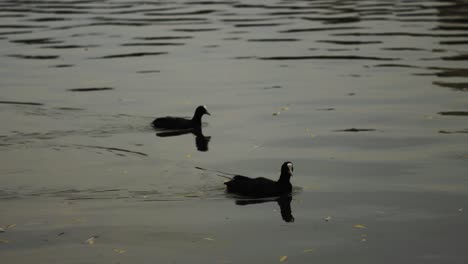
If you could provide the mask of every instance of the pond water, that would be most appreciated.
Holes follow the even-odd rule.
[[[464,1],[367,1],[297,0],[179,1],[85,0],[15,1],[0,0],[0,243],[0,257],[4,263],[276,263],[466,263],[467,230],[468,166],[468,3]],[[276,179],[283,161],[294,162],[293,199],[244,200],[224,193],[224,176],[235,174]],[[202,133],[161,134],[149,126],[154,118],[167,115],[190,116],[198,105],[206,105],[212,116],[204,116]]]

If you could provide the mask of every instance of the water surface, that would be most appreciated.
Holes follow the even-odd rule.
[[[283,255],[291,263],[465,263],[468,256],[465,250],[467,196],[468,64],[467,2],[463,1],[258,1],[136,1],[124,0],[12,1],[0,0],[0,180],[0,228],[0,257],[8,263],[116,263],[193,262],[197,263],[278,262]],[[249,203],[225,194],[222,174],[277,178],[282,161],[291,160],[295,166],[293,200],[285,203],[274,199]],[[206,105],[213,116],[205,116],[201,133],[162,133],[148,126],[154,117],[170,115],[191,116],[197,105]],[[295,222],[284,220],[288,206]]]

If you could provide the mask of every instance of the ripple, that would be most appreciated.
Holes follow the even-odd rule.
[[[387,61],[398,60],[400,59],[394,58],[370,57],[368,56],[342,55],[343,56],[338,55],[334,56],[330,55],[324,55],[320,56],[283,56],[265,57],[261,57],[258,59],[265,60],[368,60]]]
[[[51,38],[36,38],[34,39],[26,39],[12,40],[9,42],[15,43],[19,43],[29,45],[48,44],[64,43],[61,41],[55,40]]]
[[[186,44],[184,43],[166,42],[152,42],[154,43],[148,42],[144,42],[142,43],[128,43],[120,44],[120,46],[181,46]]]
[[[52,65],[48,67],[50,68],[63,68],[72,67],[75,65],[71,64],[60,64],[56,65]]]
[[[441,38],[445,37],[449,38],[454,37],[468,37],[468,34],[439,34],[423,33],[401,32],[376,32],[372,33],[364,32],[354,32],[352,33],[341,33],[331,34],[334,36],[400,36],[421,37],[441,37]]]
[[[98,59],[109,59],[120,58],[137,57],[150,56],[154,56],[165,55],[169,53],[167,52],[136,52],[134,53],[118,54],[112,55],[108,55],[100,57],[95,58]]]
[[[455,61],[463,61],[468,60],[468,54],[462,54],[458,55],[445,57],[440,58],[444,60]]]
[[[12,57],[16,58],[25,59],[44,60],[58,59],[61,56],[57,55],[27,55],[17,54],[13,54],[11,55],[7,55],[8,57]]]
[[[362,45],[375,44],[379,44],[384,42],[380,41],[356,41],[338,40],[318,40],[315,42],[328,43],[340,45]]]
[[[50,46],[44,46],[40,48],[51,49],[83,49],[99,47],[99,45],[54,45]]]
[[[94,87],[92,88],[75,88],[67,89],[68,91],[77,92],[85,92],[96,91],[100,91],[113,90],[116,88],[106,87]]]
[[[29,34],[33,32],[34,31],[29,31],[29,30],[27,31],[14,31],[4,32],[0,32],[0,35],[10,35],[25,34]]]
[[[284,25],[284,23],[247,23],[243,24],[235,24],[234,27],[272,27]]]
[[[292,29],[280,31],[278,32],[282,33],[291,33],[310,32],[326,31],[341,30],[345,30],[362,29],[362,27],[321,27],[317,28],[308,28],[296,29]]]
[[[135,37],[132,39],[141,40],[170,40],[187,39],[191,39],[194,37],[190,36],[156,36],[154,37]]]
[[[0,104],[6,104],[23,105],[29,105],[40,106],[44,105],[42,103],[32,102],[27,102],[11,101],[0,101]]]
[[[444,112],[440,112],[437,114],[441,115],[456,116],[468,116],[468,111],[442,111]]]
[[[300,39],[292,38],[267,38],[263,39],[249,39],[246,41],[253,42],[291,42],[300,41]]]
[[[334,130],[336,132],[365,132],[378,131],[375,129],[359,128],[348,128],[350,129]]]
[[[186,29],[183,28],[179,29],[173,29],[173,31],[180,32],[203,32],[216,31],[221,29],[219,28],[184,28]]]
[[[464,134],[468,133],[468,129],[463,129],[465,130],[457,130],[453,131],[443,130],[439,130],[439,133],[444,134]]]

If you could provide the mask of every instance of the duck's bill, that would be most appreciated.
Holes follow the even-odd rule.
[[[207,111],[206,110],[206,114],[211,116],[211,114]]]
[[[293,173],[293,164],[292,163],[288,163],[287,165],[289,169],[289,173],[292,177]]]

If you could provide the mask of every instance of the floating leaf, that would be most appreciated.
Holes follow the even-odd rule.
[[[187,154],[186,156],[188,159],[192,158],[192,155],[191,154]]]
[[[286,261],[288,257],[286,256],[281,256],[279,259],[280,262],[285,262]]]
[[[283,111],[288,111],[289,109],[289,107],[281,107],[280,110]]]
[[[352,226],[353,228],[364,229],[367,227],[365,226],[360,224],[356,224]]]
[[[280,114],[279,110],[278,112],[274,112],[273,115],[274,116],[278,116]]]
[[[331,220],[331,216],[327,216],[323,218],[325,219],[324,220],[328,222],[329,221]]]
[[[5,227],[7,228],[4,229],[10,229],[16,227],[16,224],[11,224]]]
[[[9,241],[4,239],[0,239],[0,244],[4,244],[9,243]]]
[[[302,251],[305,253],[308,253],[316,251],[313,249],[306,249]]]
[[[93,236],[88,239],[84,241],[84,244],[93,245],[95,243],[95,239],[99,237],[97,236]]]
[[[216,240],[210,237],[205,237],[207,238],[202,238],[205,240],[212,241]]]
[[[0,228],[0,233],[5,232],[5,229],[1,227]]]
[[[122,254],[126,252],[127,251],[123,249],[119,249],[115,248],[114,250],[113,248],[113,251],[119,254]]]

